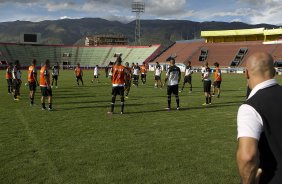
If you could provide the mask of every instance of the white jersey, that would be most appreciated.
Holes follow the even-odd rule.
[[[112,76],[112,66],[111,68],[110,66],[108,75],[111,76]]]
[[[173,66],[171,66],[168,70],[166,75],[168,78],[168,83],[167,85],[169,86],[178,85],[180,76],[181,74],[180,68],[175,65]]]
[[[98,76],[98,67],[95,67],[94,70],[94,76]]]
[[[138,66],[136,67],[134,67],[133,74],[134,75],[139,75],[140,69],[140,67]]]
[[[18,68],[17,70],[17,67],[13,67],[12,74],[12,78],[15,79],[19,79],[20,81],[21,77],[21,72]]]
[[[161,76],[161,71],[162,73],[161,67],[157,67],[155,70],[155,76]]]
[[[57,66],[53,66],[52,71],[52,75],[54,76],[58,76],[59,74],[59,67]]]
[[[205,69],[207,68],[205,68],[203,75],[205,81],[210,81],[211,80],[210,77],[211,75],[210,68]]]
[[[201,69],[201,73],[204,74],[206,69],[204,68],[206,67],[202,67]]]
[[[185,76],[191,76],[193,73],[192,67],[187,67],[185,70]]]

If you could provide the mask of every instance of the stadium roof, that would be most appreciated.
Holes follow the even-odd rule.
[[[247,29],[231,30],[227,30],[211,31],[201,31],[201,35],[202,37],[206,37],[227,36],[234,36],[251,35],[263,35],[264,33],[265,28],[256,28],[254,29]]]

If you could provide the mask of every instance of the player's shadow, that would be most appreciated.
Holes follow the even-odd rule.
[[[233,102],[216,103],[214,104],[203,106],[187,107],[181,107],[181,110],[180,108],[179,112],[184,111],[196,110],[205,109],[219,108],[223,108],[233,106],[237,106],[239,107],[242,103],[242,101],[235,101]],[[144,110],[136,112],[126,112],[126,114],[139,114],[148,113],[165,112],[177,112],[176,108],[169,111],[165,109],[156,109],[154,110]]]
[[[74,110],[81,109],[88,109],[103,108],[109,108],[110,106],[109,104],[111,103],[108,101],[106,101],[110,103],[103,105],[99,105],[83,106],[77,106],[62,108],[57,108],[57,110],[62,111]],[[159,104],[157,103],[148,103],[144,104],[127,104],[124,106],[128,107],[131,107],[152,105]],[[117,107],[120,107],[119,101],[118,103],[117,101],[115,106]]]

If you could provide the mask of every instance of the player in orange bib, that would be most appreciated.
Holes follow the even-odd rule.
[[[30,105],[33,106],[34,104],[34,97],[36,89],[36,88],[39,84],[37,80],[37,76],[36,61],[37,63],[36,59],[33,59],[31,66],[29,66],[28,71],[28,83],[30,92],[29,94],[30,102],[31,100]]]
[[[143,62],[143,66],[142,64],[140,71],[141,69],[141,79],[143,86],[146,82],[146,78],[147,70],[145,62]]]
[[[112,69],[112,96],[111,111],[108,112],[109,115],[113,114],[116,97],[118,95],[120,95],[121,99],[121,114],[125,113],[124,112],[124,88],[126,79],[127,75],[126,77],[125,67],[121,65],[122,59],[121,61],[121,57],[118,57]]]
[[[8,94],[11,94],[13,92],[13,88],[12,73],[12,65],[13,64],[9,63],[6,70],[6,77],[8,88]]]
[[[46,110],[45,102],[45,98],[48,97],[48,110],[50,111],[54,110],[52,108],[52,91],[50,83],[50,74],[49,70],[50,66],[50,61],[48,59],[45,61],[45,65],[41,67],[40,74],[40,83],[41,93],[42,97],[41,98],[42,110]]]
[[[82,77],[83,77],[83,72],[80,66],[80,63],[77,63],[77,67],[75,68],[75,72],[77,84],[79,87],[79,81],[81,81],[82,85],[84,85]]]
[[[215,78],[213,84],[213,92],[212,94],[214,97],[215,93],[215,88],[217,88],[217,98],[221,97],[220,96],[221,91],[220,88],[222,80],[222,76],[221,69],[219,67],[219,63],[217,62],[215,63],[214,64],[215,68],[216,66],[215,73]]]

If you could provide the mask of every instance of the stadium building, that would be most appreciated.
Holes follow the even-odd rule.
[[[127,39],[124,37],[119,37],[115,39],[113,36],[100,36],[88,38],[88,46],[77,46],[55,45],[47,45],[41,44],[39,39],[38,41],[35,36],[32,40],[31,37],[22,37],[26,39],[19,42],[21,43],[0,43],[0,59],[3,63],[8,62],[13,62],[18,59],[23,67],[27,67],[34,58],[38,60],[38,62],[42,64],[47,59],[51,60],[51,64],[58,62],[65,68],[71,68],[78,63],[80,63],[82,67],[90,68],[98,65],[102,67],[107,66],[110,62],[114,62],[117,55],[121,55],[124,62],[139,62],[137,63],[149,62],[153,58],[159,53],[160,45],[140,46],[131,46],[127,45]],[[93,44],[90,43],[93,41]]]
[[[211,66],[217,61],[221,66],[226,68],[226,71],[231,70],[237,70],[242,73],[246,63],[246,59],[255,52],[262,52],[262,51],[270,53],[273,57],[275,61],[275,66],[280,67],[282,66],[282,28],[269,30],[262,28],[258,28],[256,29],[230,30],[218,31],[202,31],[201,34],[202,40],[190,40],[178,41],[176,42],[156,57],[150,65],[151,71],[157,61],[166,68],[168,63],[166,62],[169,57],[173,57],[176,59],[177,65],[183,68],[188,61],[192,61],[192,66],[200,68],[207,61]]]

